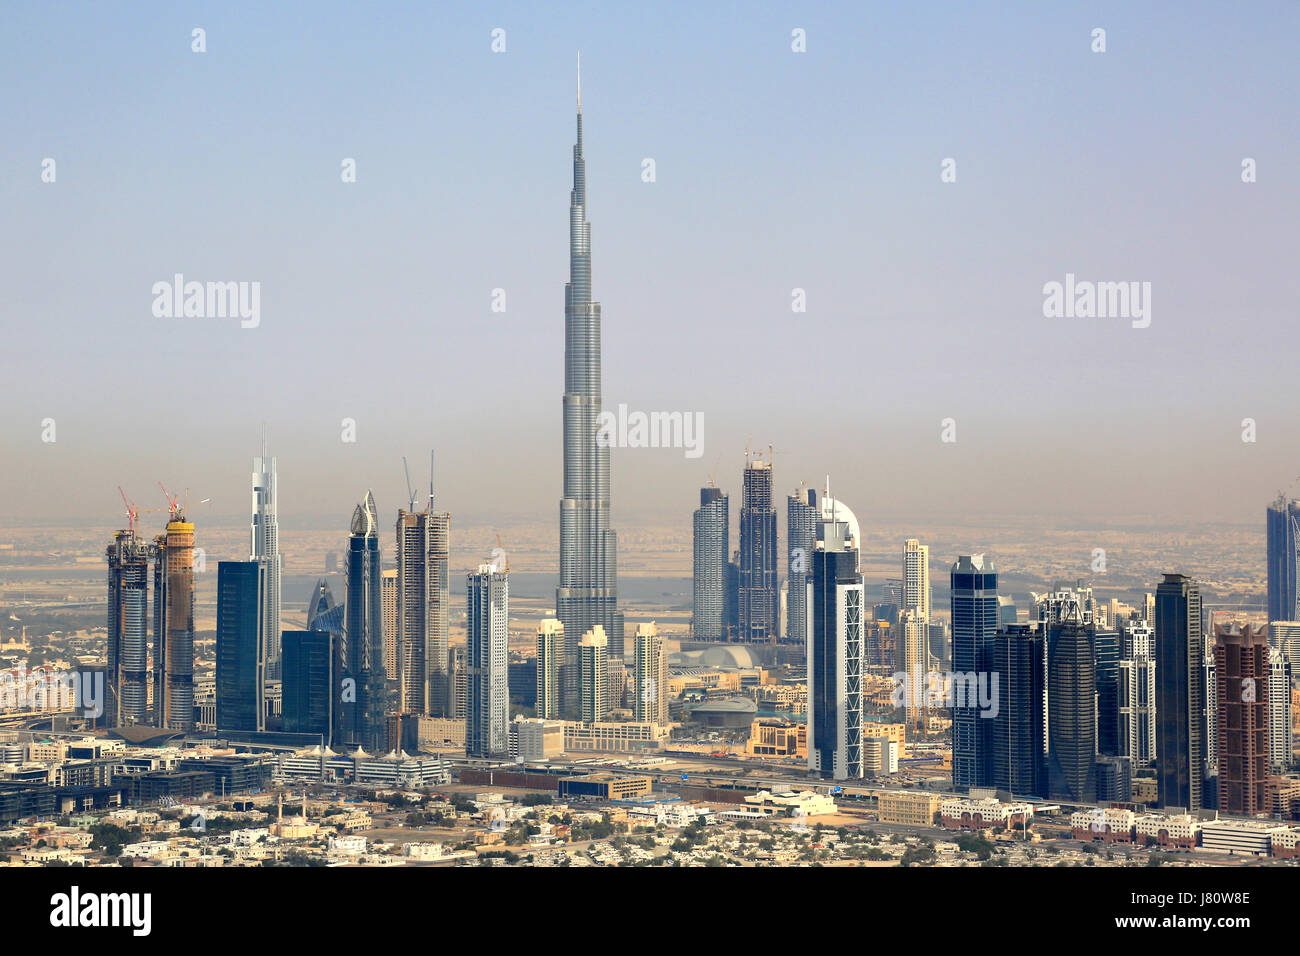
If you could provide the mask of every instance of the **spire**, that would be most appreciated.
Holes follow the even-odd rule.
[[[577,56],[577,113],[581,114],[582,110],[581,89],[580,53],[579,49]]]

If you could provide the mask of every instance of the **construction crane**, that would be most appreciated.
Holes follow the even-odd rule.
[[[505,572],[509,573],[509,564],[508,555],[503,546],[501,537],[499,533],[496,533],[496,537],[498,545],[498,552],[505,557]]]
[[[138,512],[135,506],[127,497],[119,484],[118,489],[126,508],[126,513],[128,517],[128,525],[130,533],[134,538],[136,531],[136,521]]]
[[[183,505],[179,504],[179,496],[169,493],[160,480],[158,484],[168,502],[170,521],[185,521],[184,513],[188,506],[188,487],[185,492],[185,501]],[[200,500],[197,504],[201,505],[211,501],[211,497]]]
[[[408,494],[408,513],[414,513],[415,494],[411,482],[407,457],[403,456],[402,458]]]

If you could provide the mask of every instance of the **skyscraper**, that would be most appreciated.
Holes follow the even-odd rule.
[[[818,506],[816,490],[802,486],[787,498],[787,567],[788,583],[786,640],[794,644],[805,644],[807,639],[806,618],[807,582],[811,567],[811,557],[816,545],[816,526],[822,516]]]
[[[1201,597],[1198,584],[1192,578],[1176,573],[1166,573],[1156,592],[1155,627],[1157,749],[1156,758],[1159,804],[1195,811],[1203,808],[1202,795],[1206,756],[1203,710],[1204,687],[1202,670],[1204,649],[1201,631]]]
[[[953,784],[959,788],[984,787],[990,783],[993,770],[990,753],[994,717],[984,717],[978,700],[970,699],[980,679],[988,680],[992,667],[993,640],[999,629],[998,578],[993,563],[982,554],[960,557],[951,570],[952,667],[968,690],[952,709],[953,759]],[[928,562],[928,549],[911,540],[904,553],[904,601],[915,607],[928,604],[928,572],[923,578],[920,570]]]
[[[747,459],[743,475],[742,505],[739,518],[740,554],[738,601],[738,639],[747,642],[773,642],[777,639],[778,582],[776,510],[773,506],[773,473],[771,460]]]
[[[1097,751],[1099,755],[1116,756],[1120,754],[1119,730],[1120,634],[1113,623],[1105,629],[1094,624],[1092,630],[1097,701]]]
[[[566,657],[563,681],[566,712],[577,710],[579,685],[577,672],[579,640],[593,627],[600,624],[609,638],[608,655],[623,660],[623,618],[617,602],[617,536],[610,526],[610,452],[607,445],[597,440],[602,402],[601,363],[601,312],[599,303],[592,300],[590,226],[586,218],[586,191],[580,80],[579,76],[570,217],[570,275],[565,287],[565,382],[563,400],[563,496],[560,506],[560,578],[556,596],[556,615],[565,627]]]
[[[434,494],[431,480],[427,507],[419,512],[399,509],[396,528],[397,612],[397,641],[399,692],[398,709],[403,712],[445,717],[452,692],[448,686],[449,660],[449,589],[448,574],[450,514],[434,512]]]
[[[284,733],[321,734],[327,745],[334,743],[334,719],[340,697],[338,686],[338,639],[328,631],[284,631],[282,637],[282,712]]]
[[[262,456],[254,458],[251,487],[252,501],[250,528],[250,560],[260,562],[264,566],[258,598],[259,612],[262,618],[261,631],[264,636],[262,669],[266,678],[278,678],[281,649],[281,623],[280,619],[282,559],[278,549],[277,507],[278,503],[276,459],[267,456],[264,430]]]
[[[108,726],[148,725],[149,721],[148,681],[149,627],[148,594],[149,563],[155,552],[136,534],[135,513],[132,507],[130,529],[116,532],[106,551],[108,568],[107,698],[104,716]]]
[[[335,728],[342,743],[374,753],[382,753],[387,743],[385,674],[383,664],[383,636],[381,575],[382,569],[376,505],[372,493],[368,491],[363,501],[354,510],[346,562],[346,594],[344,604],[344,635],[342,659],[342,726]]]
[[[1224,813],[1253,815],[1268,811],[1267,785],[1270,773],[1268,704],[1269,696],[1269,650],[1265,628],[1233,623],[1214,627],[1215,644],[1218,751],[1218,809]]]
[[[1266,511],[1267,593],[1269,621],[1300,621],[1300,589],[1297,585],[1297,568],[1300,563],[1300,501],[1288,500],[1280,495]]]
[[[172,498],[169,520],[164,532],[155,539],[156,557],[154,586],[155,680],[154,707],[157,726],[188,732],[195,726],[193,677],[194,669],[194,525],[186,520],[183,511]]]
[[[902,650],[905,724],[908,734],[924,734],[929,727],[926,685],[928,667],[927,630],[914,609],[905,609],[900,612],[898,622],[898,645]]]
[[[386,676],[389,682],[397,683],[400,672],[398,644],[399,636],[398,607],[398,569],[391,568],[381,571],[381,595],[383,626],[383,659]],[[400,702],[400,685],[390,688]]]
[[[1121,658],[1119,662],[1118,733],[1119,755],[1128,759],[1135,770],[1148,768],[1154,763],[1156,751],[1156,664],[1152,656],[1152,627],[1144,622],[1131,622],[1121,634]]]
[[[862,681],[865,649],[864,628],[864,588],[858,569],[858,552],[845,521],[820,521],[817,541],[812,556],[812,571],[807,587],[808,767],[825,777],[840,780],[864,777],[863,724],[865,709]]]
[[[1290,771],[1293,743],[1291,694],[1292,680],[1292,666],[1289,658],[1277,648],[1271,650],[1269,660],[1268,705],[1270,766],[1273,773],[1282,774]]]
[[[986,719],[993,727],[990,744],[992,771],[989,785],[1015,794],[1043,796],[1047,793],[1045,752],[1046,674],[1046,641],[1041,625],[1007,624],[994,636],[992,653],[994,676],[999,686],[997,714]]]
[[[508,573],[486,563],[467,575],[466,661],[467,677],[466,718],[466,753],[478,757],[501,757],[508,754],[509,695],[508,690],[508,636],[509,594]]]
[[[1065,611],[1059,622],[1047,624],[1047,797],[1054,799],[1090,803],[1097,801],[1097,722],[1095,654],[1092,625],[1083,622],[1081,610],[1076,606]]]
[[[537,689],[535,710],[537,717],[544,719],[557,719],[561,713],[560,696],[560,666],[564,645],[563,625],[556,618],[546,618],[539,623],[537,635],[537,662],[536,671]]]
[[[634,669],[635,697],[634,712],[636,720],[665,724],[669,722],[667,689],[668,675],[668,656],[664,640],[658,636],[654,621],[637,625],[634,641],[635,665]]]
[[[215,679],[216,693],[216,727],[218,731],[265,731],[265,669],[267,665],[266,636],[263,630],[266,620],[261,602],[270,565],[264,560],[224,561],[218,564]]]
[[[308,604],[307,619],[307,626],[309,630],[314,628],[316,619],[321,615],[327,613],[336,606],[330,587],[325,579],[321,578],[317,582],[312,591],[312,595]]]
[[[931,591],[929,571],[929,548],[915,539],[908,539],[904,546],[902,564],[902,588],[900,610],[915,610],[920,622],[928,626],[931,619]]]
[[[580,685],[581,689],[580,718],[585,724],[606,720],[609,710],[608,683],[608,640],[601,626],[597,625],[581,638],[579,648]]]
[[[711,486],[700,489],[700,506],[693,514],[693,638],[702,641],[722,641],[726,639],[726,608],[727,566],[729,553],[729,528],[728,497],[720,489]]]

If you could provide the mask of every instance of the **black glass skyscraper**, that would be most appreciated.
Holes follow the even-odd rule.
[[[776,511],[773,505],[773,472],[771,462],[748,460],[743,475],[743,494],[739,520],[740,556],[738,602],[738,640],[750,642],[770,642],[776,640],[779,602]]]
[[[1182,574],[1167,573],[1157,588],[1155,602],[1156,714],[1156,762],[1159,802],[1161,806],[1179,807],[1194,811],[1204,808],[1203,788],[1206,754],[1204,713],[1204,643],[1201,630],[1201,598],[1198,583]]]
[[[608,656],[623,660],[623,618],[617,603],[617,536],[610,526],[610,452],[607,445],[597,439],[602,405],[601,354],[601,308],[591,297],[591,228],[586,218],[585,167],[580,77],[579,78],[570,214],[570,276],[565,288],[565,380],[563,400],[563,496],[560,508],[560,579],[556,597],[556,616],[564,625],[565,651],[562,679],[565,711],[573,713],[578,705],[578,647],[582,636],[599,624],[608,636]]]
[[[1093,633],[1094,663],[1097,699],[1097,751],[1099,755],[1116,756],[1120,755],[1119,710],[1120,684],[1120,633],[1113,628],[1097,628],[1094,624]]]
[[[372,753],[383,753],[387,741],[385,671],[383,661],[383,640],[381,558],[376,504],[370,491],[354,511],[346,561],[346,587],[344,605],[344,631],[341,690],[342,718],[336,734],[344,745],[362,748]]]
[[[1046,650],[1044,634],[1038,625],[1005,625],[994,638],[993,663],[999,685],[998,712],[992,720],[993,734],[991,747],[992,773],[990,785],[1017,795],[1046,796],[1045,730],[1046,684]]]
[[[973,688],[981,681],[992,681],[993,642],[999,628],[998,583],[996,568],[983,554],[960,557],[951,570],[952,662],[954,673],[961,676],[963,686]],[[953,784],[960,788],[983,787],[991,784],[993,771],[991,752],[994,718],[967,694],[952,707],[953,755]]]
[[[729,499],[720,489],[711,486],[700,489],[700,506],[693,514],[693,638],[703,641],[721,641],[726,639],[726,611],[727,565],[729,554]]]
[[[1300,561],[1300,502],[1280,496],[1269,506],[1266,515],[1267,579],[1267,594],[1269,622],[1300,620],[1300,590],[1297,586],[1297,568]]]
[[[218,566],[216,629],[215,716],[217,731],[261,731],[265,729],[265,637],[262,632],[264,624],[259,595],[264,583],[266,564],[260,561],[222,561]]]
[[[811,625],[807,649],[809,769],[834,780],[856,778],[864,776],[863,745],[864,702],[862,680],[865,649],[863,584],[858,569],[858,551],[845,522],[830,521],[819,524],[807,587]]]
[[[1063,613],[1061,621],[1047,624],[1047,785],[1049,798],[1078,802],[1095,803],[1097,795],[1096,678],[1092,625],[1083,622],[1081,609],[1076,605]]]
[[[337,686],[338,642],[335,636],[325,631],[285,631],[282,635],[282,702],[283,730],[288,733],[321,734],[327,744],[333,743],[333,723],[336,704],[340,697]]]

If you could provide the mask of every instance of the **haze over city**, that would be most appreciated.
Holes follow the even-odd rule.
[[[734,488],[746,444],[775,446],[778,489],[831,474],[840,496],[870,520],[1037,513],[1047,524],[1131,514],[1182,525],[1224,520],[1257,525],[1262,505],[1300,473],[1291,454],[1300,436],[1286,389],[1300,274],[1290,265],[1300,189],[1287,164],[1297,147],[1292,84],[1294,5],[1262,4],[1252,18],[1208,17],[1203,5],[1025,5],[992,15],[959,4],[908,12],[837,3],[778,9],[723,4],[702,10],[567,8],[386,5],[380,30],[358,32],[350,4],[318,5],[308,13],[247,6],[76,8],[76,31],[52,24],[40,4],[8,5],[0,17],[3,201],[9,223],[0,272],[10,344],[0,358],[10,397],[0,430],[8,466],[0,476],[4,522],[112,520],[119,483],[146,502],[159,479],[208,499],[208,523],[242,521],[248,464],[265,421],[280,465],[285,526],[340,527],[366,487],[387,510],[406,498],[400,460],[438,448],[440,498],[460,521],[554,521],[560,478],[558,460],[565,182],[575,49],[583,50],[591,165],[589,210],[599,254],[592,293],[604,304],[605,405],[704,415],[702,455],[688,460],[679,449],[614,449],[613,514],[621,527],[682,523],[707,476]],[[153,317],[151,286],[178,273],[199,281],[260,281],[262,321]],[[1044,318],[1042,286],[1070,273],[1083,279],[1151,282],[1151,320]],[[202,20],[209,46],[201,57],[167,39]],[[1109,29],[1104,56],[1087,47],[1094,20]],[[792,23],[807,31],[807,53],[791,54]],[[474,39],[506,28],[505,53]],[[41,182],[39,158],[57,160],[57,182]],[[1242,158],[1258,162],[1258,181],[1242,183]],[[342,419],[356,420],[356,443],[340,441]],[[356,160],[356,183],[339,181],[344,158]],[[1257,442],[1242,442],[1243,418],[1257,421]],[[792,312],[792,289],[805,289],[807,312]],[[956,182],[940,181],[944,159],[955,158]],[[945,418],[956,421],[956,442],[940,442]],[[44,419],[57,422],[57,441],[42,441]],[[642,181],[643,159],[655,159],[655,181]]]

